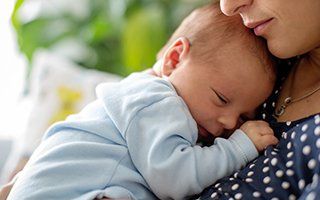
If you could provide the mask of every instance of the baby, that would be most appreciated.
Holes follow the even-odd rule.
[[[143,73],[135,73],[118,83],[101,84],[97,89],[98,99],[78,114],[69,117],[66,121],[56,124],[50,128],[42,142],[19,177],[10,194],[8,199],[89,199],[100,198],[157,199],[181,199],[198,193],[219,179],[228,175],[244,166],[258,155],[266,146],[276,144],[277,140],[267,123],[260,121],[242,121],[254,117],[255,110],[269,95],[273,87],[275,76],[273,65],[263,43],[245,28],[238,17],[225,17],[220,11],[218,5],[212,4],[196,10],[186,18],[159,55],[159,60],[155,68],[159,77]],[[203,137],[213,136],[216,138],[213,145],[206,147],[195,145],[199,135]],[[221,138],[229,130],[233,131],[227,139]]]

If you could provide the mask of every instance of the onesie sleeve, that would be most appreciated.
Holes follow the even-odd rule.
[[[206,187],[223,177],[244,166],[249,161],[256,157],[258,153],[254,146],[247,136],[242,132],[238,130],[228,139],[217,138],[212,146],[208,147],[202,147],[195,145],[197,138],[197,126],[187,108],[179,97],[167,97],[143,108],[134,116],[125,133],[125,137],[127,141],[128,148],[133,162],[148,184],[157,197],[161,199],[181,199],[187,196],[199,193]]]
[[[108,142],[101,134],[104,130],[108,130],[103,116],[99,117],[99,110],[89,105],[89,110],[92,111],[92,117],[87,117],[81,121],[78,116],[78,122],[68,121],[56,124],[49,131],[46,135],[46,139],[41,144],[34,153],[14,185],[9,195],[8,200],[24,199],[25,200],[52,200],[89,199],[93,199],[102,193],[108,181],[108,177],[106,172],[114,170],[114,163],[110,163],[108,159]],[[128,150],[120,145],[117,152],[119,161],[123,153]]]

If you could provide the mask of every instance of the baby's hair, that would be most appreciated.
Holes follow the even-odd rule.
[[[264,40],[255,36],[252,31],[244,26],[239,15],[230,17],[224,15],[221,11],[218,3],[215,2],[194,10],[191,14],[186,17],[170,38],[166,45],[158,52],[157,59],[163,58],[162,57],[168,47],[180,37],[187,37],[191,46],[189,54],[199,62],[209,62],[216,58],[215,55],[225,45],[235,41],[239,41],[243,43],[244,48],[248,48],[261,62],[265,68],[264,70],[270,75],[270,80],[275,81],[275,74],[274,59],[268,51]]]

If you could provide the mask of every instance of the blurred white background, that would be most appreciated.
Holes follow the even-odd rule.
[[[15,0],[1,0],[0,3],[0,95],[0,139],[12,139],[18,136],[22,129],[24,116],[27,112],[22,111],[25,109],[21,101],[26,68],[26,62],[23,56],[19,52],[16,40],[16,36],[11,24],[10,17],[14,6]]]

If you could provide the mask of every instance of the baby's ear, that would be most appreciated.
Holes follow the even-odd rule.
[[[183,59],[185,59],[188,54],[190,49],[190,45],[189,40],[185,37],[180,37],[170,46],[169,47],[164,54],[162,62],[161,71],[161,75],[166,76],[170,76],[173,71],[177,68]]]

